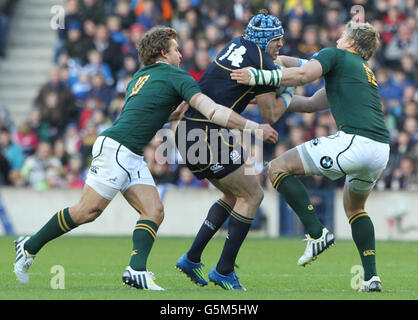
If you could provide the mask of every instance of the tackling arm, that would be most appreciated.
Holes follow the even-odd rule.
[[[299,67],[308,62],[308,60],[289,56],[281,55],[279,57],[278,55],[277,62],[281,65],[287,68],[294,67]]]
[[[316,91],[314,95],[310,97],[299,96],[295,95],[292,100],[289,106],[288,110],[292,112],[305,113],[311,113],[316,111],[328,109],[330,106],[329,101],[328,101],[325,88],[322,88]]]
[[[235,80],[239,83],[249,85],[266,85],[277,86],[281,85],[286,86],[299,86],[314,81],[322,76],[322,67],[319,61],[313,59],[307,62],[300,67],[296,67],[286,68],[282,70],[261,70],[250,67],[251,68],[236,69],[231,72],[231,79]]]
[[[278,136],[277,132],[271,127],[265,124],[259,124],[243,117],[231,109],[217,103],[207,96],[201,93],[196,93],[189,101],[190,106],[191,106],[203,114],[207,119],[216,124],[230,129],[249,130],[254,135],[256,135],[258,129],[261,129],[263,133],[263,140],[268,142],[277,143]]]

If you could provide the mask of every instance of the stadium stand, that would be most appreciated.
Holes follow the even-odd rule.
[[[323,47],[334,46],[346,21],[350,18],[350,9],[354,4],[365,7],[366,19],[381,32],[382,45],[375,57],[369,61],[378,81],[386,120],[391,136],[391,155],[389,164],[376,186],[380,190],[418,190],[418,184],[418,25],[418,2],[413,0],[337,1],[324,0],[288,1],[275,0],[263,1],[226,0],[222,1],[196,0],[67,0],[62,2],[65,8],[65,29],[57,29],[54,43],[43,35],[37,43],[32,33],[34,47],[19,47],[16,39],[5,48],[5,25],[19,16],[10,16],[10,3],[15,1],[0,0],[0,54],[14,55],[12,62],[18,64],[33,53],[46,57],[36,66],[43,70],[44,59],[48,61],[49,77],[35,75],[29,83],[22,75],[12,79],[0,78],[1,87],[22,85],[12,93],[16,99],[5,99],[12,89],[0,89],[0,116],[2,161],[9,160],[9,169],[2,165],[2,184],[13,185],[17,188],[30,187],[41,189],[58,188],[81,188],[89,165],[91,148],[96,136],[116,119],[123,105],[125,86],[141,64],[137,56],[135,45],[146,31],[156,25],[172,25],[178,32],[183,56],[182,65],[197,81],[216,54],[231,38],[242,34],[249,18],[261,8],[266,7],[282,20],[285,30],[285,44],[280,53],[307,59]],[[336,127],[329,111],[312,115],[286,114],[274,125],[281,138],[277,145],[264,145],[264,159],[269,160],[301,142],[320,136],[335,133]],[[157,183],[182,187],[209,188],[208,183],[197,181],[182,165],[163,165],[158,162],[158,150],[161,140],[156,137],[146,149],[145,156]],[[321,80],[296,89],[298,94],[310,96],[324,84]],[[330,188],[325,178],[304,178],[307,186],[318,189]],[[250,105],[242,115],[253,120],[263,122],[255,105]],[[27,111],[23,119],[11,117],[12,109],[25,102]],[[18,92],[35,91],[30,101],[20,99]],[[17,164],[8,155],[23,153],[22,162]],[[41,47],[49,44],[52,54],[41,53]],[[272,188],[261,172],[260,177],[266,188]],[[23,67],[27,78],[31,69],[26,62]],[[1,72],[9,72],[4,63],[0,64]]]

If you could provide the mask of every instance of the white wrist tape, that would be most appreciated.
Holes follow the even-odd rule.
[[[298,66],[299,67],[300,67],[309,61],[310,60],[304,59],[299,59]]]
[[[259,124],[256,122],[249,120],[247,120],[245,125],[244,130],[250,130],[252,134],[256,135],[255,134],[255,131],[259,128]]]
[[[216,124],[221,126],[226,127],[231,114],[233,110],[226,107],[218,104],[210,98],[203,94],[201,94],[197,97],[196,102],[195,109],[201,113],[212,122]]]
[[[285,93],[284,91],[280,97],[281,98],[282,98],[285,104],[285,111],[287,111],[289,105],[293,97],[293,95],[289,92],[285,91]]]
[[[250,74],[250,80],[249,85],[260,85],[279,86],[282,75],[282,71],[278,69],[272,70],[261,70],[250,67],[248,70]]]

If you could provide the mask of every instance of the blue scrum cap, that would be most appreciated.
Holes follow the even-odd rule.
[[[274,40],[283,36],[284,34],[284,30],[279,19],[273,15],[269,15],[261,13],[253,17],[249,22],[246,29],[245,35],[245,39],[255,43],[265,52],[270,41]]]

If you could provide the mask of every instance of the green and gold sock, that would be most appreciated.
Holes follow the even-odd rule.
[[[310,201],[309,196],[304,185],[300,181],[299,179],[292,175],[281,172],[277,176],[273,182],[273,186],[283,197],[289,205],[295,212],[309,234],[311,238],[318,239],[322,234],[322,230],[324,227],[318,218]]]
[[[364,271],[364,280],[367,281],[373,276],[377,275],[376,268],[376,263],[375,238],[374,227],[372,222],[370,218],[366,212],[360,212],[350,217],[349,222],[351,226],[352,232],[352,237],[356,245],[359,252],[363,267]]]
[[[54,215],[37,233],[32,236],[28,240],[24,245],[24,249],[29,253],[33,255],[37,254],[40,249],[48,242],[64,234],[78,226],[73,222],[73,221],[69,213],[69,208],[65,208]]]
[[[130,262],[129,264],[131,268],[137,271],[145,271],[148,257],[156,237],[158,226],[155,222],[148,220],[138,220],[134,230],[132,239],[133,241],[133,249],[132,249]]]

